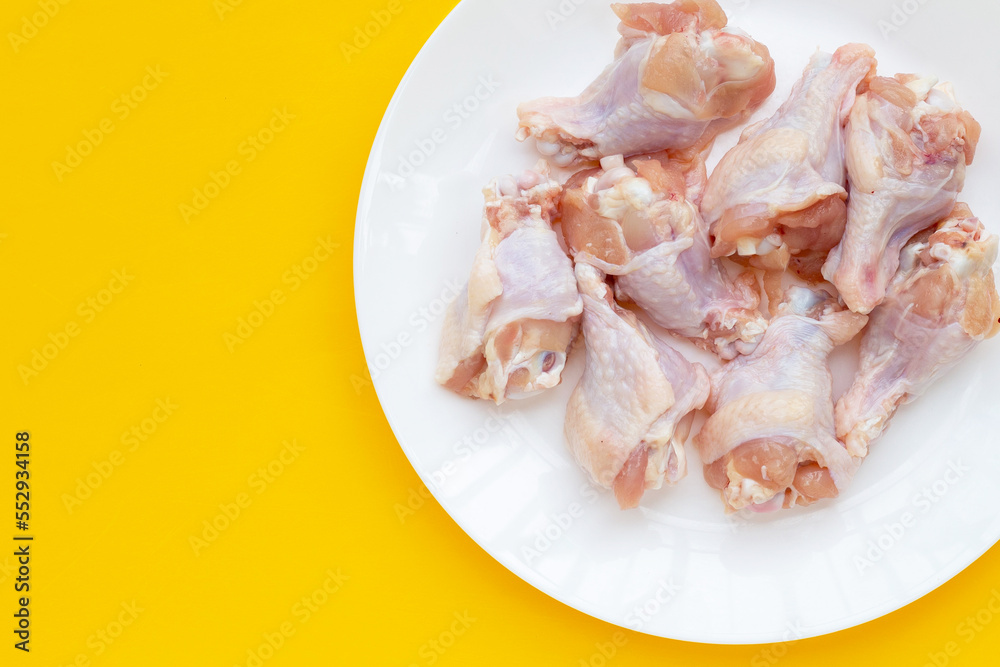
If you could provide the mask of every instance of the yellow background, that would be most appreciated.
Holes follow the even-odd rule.
[[[408,64],[455,1],[410,0],[375,39],[349,62],[339,47],[387,1],[283,3],[265,0],[144,2],[105,0],[5,0],[1,13],[0,284],[3,292],[0,396],[0,493],[6,513],[0,516],[0,665],[252,665],[266,634],[293,630],[260,664],[273,665],[678,665],[922,665],[955,640],[953,665],[993,665],[1000,650],[1000,618],[971,637],[957,635],[957,625],[984,608],[1000,582],[1000,551],[995,549],[943,588],[886,618],[831,636],[774,647],[715,647],[674,642],[623,631],[610,661],[599,654],[620,630],[556,602],[516,578],[473,543],[425,493],[388,427],[366,375],[352,295],[352,238],[362,174],[380,119]],[[32,652],[13,650],[13,434],[24,429],[32,435]],[[113,129],[68,173],[52,166],[102,125]],[[276,110],[294,116],[251,161],[246,139],[268,127]],[[237,171],[196,216],[182,211],[232,161]],[[191,546],[212,520],[238,499],[249,505],[209,542]],[[242,339],[237,326],[277,290],[282,301]],[[24,25],[44,6],[59,8],[34,33]],[[26,372],[36,351],[50,356],[36,376]],[[286,439],[304,449],[276,465]],[[265,483],[256,471],[269,465],[282,472]],[[301,598],[324,600],[305,618]],[[343,580],[319,594],[330,571]],[[464,613],[476,620],[467,628],[452,621]],[[111,279],[122,270],[132,277],[124,287]],[[147,428],[143,443],[122,435]],[[158,400],[176,405],[171,414],[156,410]],[[410,501],[419,509],[401,517],[399,508]],[[328,255],[316,239],[340,245]],[[141,607],[134,621],[121,605]],[[451,645],[435,652],[431,640]],[[109,645],[100,633],[119,634]]]

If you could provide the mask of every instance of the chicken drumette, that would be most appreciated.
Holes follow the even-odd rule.
[[[856,97],[857,85],[874,74],[876,63],[873,50],[866,45],[849,44],[838,49],[834,54],[816,53],[788,99],[772,118],[746,128],[737,146],[728,152],[711,175],[701,208],[714,240],[713,255],[749,257],[753,265],[778,271],[784,270],[794,254],[805,277],[816,279],[828,251],[840,241],[847,218],[847,196],[844,157],[844,125]]]
[[[565,432],[570,449],[575,458],[597,484],[613,490],[622,509],[637,507],[645,490],[659,488],[663,482],[674,483],[687,473],[684,447],[695,411],[703,407],[709,396],[710,386],[708,374],[702,366],[689,362],[665,342],[652,334],[634,315],[616,304],[602,272],[586,263],[577,263],[576,273],[584,303],[583,331],[586,344],[586,367],[583,377],[571,396],[565,420]]]
[[[850,340],[863,328],[868,318],[842,309],[826,293],[793,287],[754,353],[732,361],[713,375],[710,408],[712,414],[695,440],[705,466],[705,478],[712,487],[720,490],[728,510],[752,509],[765,510],[804,505],[837,495],[855,475],[856,463],[835,436],[831,373],[827,361],[834,347]]]
[[[517,111],[520,119],[519,140],[534,138],[539,151],[561,167],[618,154],[628,155],[707,145],[719,131],[747,117],[774,91],[774,64],[766,48],[738,30],[726,28],[727,16],[714,0],[676,0],[670,4],[644,3],[612,5],[621,22],[615,60],[581,95],[571,98],[544,98],[522,104]]]
[[[734,281],[711,255],[707,229],[699,213],[698,204],[706,179],[704,162],[698,157],[662,153],[630,159],[627,163],[619,156],[602,160],[603,169],[580,172],[567,184],[562,203],[562,230],[571,253],[579,261],[589,262],[615,278],[616,294],[620,301],[631,301],[643,309],[657,324],[726,359],[751,352],[768,325],[758,310],[760,300],[755,277],[747,272]]]
[[[914,400],[951,369],[982,341],[1000,332],[1000,305],[992,269],[998,250],[998,238],[988,233],[965,204],[958,204],[949,217],[938,223],[932,233],[909,244],[903,251],[900,268],[891,283],[885,301],[873,312],[862,342],[861,368],[851,389],[839,401],[836,408],[837,433],[845,442],[851,455],[866,457],[870,443],[880,436],[899,407]]]
[[[872,80],[852,109],[847,131],[847,164],[851,190],[846,230],[841,242],[830,254],[821,273],[838,288],[849,307],[856,312],[869,313],[883,300],[888,284],[899,266],[900,252],[909,239],[951,212],[964,185],[967,165],[972,163],[980,132],[979,124],[957,104],[950,84],[934,85],[936,80],[909,75],[898,75],[894,78],[879,77]]]
[[[550,224],[563,188],[547,177],[544,167],[539,172],[527,172],[518,179],[509,176],[492,182],[484,191],[486,203],[482,227],[482,242],[476,255],[468,285],[449,310],[445,320],[436,379],[448,389],[474,397],[493,400],[499,404],[509,398],[523,398],[559,384],[570,347],[577,334],[583,306],[577,288],[572,265]]]

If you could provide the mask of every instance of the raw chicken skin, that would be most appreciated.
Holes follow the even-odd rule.
[[[707,229],[700,216],[697,203],[706,179],[704,162],[699,158],[680,159],[665,153],[628,160],[628,167],[620,156],[602,159],[603,169],[582,172],[570,180],[563,194],[561,227],[571,253],[579,261],[592,264],[614,277],[618,301],[631,301],[641,307],[657,324],[728,360],[754,350],[768,324],[758,309],[760,298],[755,278],[749,271],[733,282],[718,261],[711,258]]]
[[[583,306],[577,288],[571,260],[562,249],[550,223],[563,188],[547,177],[547,168],[540,168],[540,172],[526,172],[518,181],[509,176],[491,183],[484,191],[486,202],[482,231],[482,242],[476,256],[468,285],[449,310],[445,319],[436,381],[461,394],[502,403],[507,399],[524,398],[559,384],[571,344],[578,333]]]
[[[713,255],[753,257],[752,264],[766,269],[784,270],[792,255],[820,255],[819,263],[841,239],[847,216],[847,196],[844,157],[844,124],[855,101],[858,85],[874,74],[876,63],[874,52],[868,45],[847,44],[832,54],[816,53],[787,100],[770,119],[746,128],[737,146],[730,150],[712,173],[701,208],[713,238]]]
[[[584,304],[583,331],[586,344],[586,368],[583,376],[570,398],[565,423],[565,433],[572,455],[598,485],[613,490],[622,510],[638,506],[645,490],[659,488],[663,482],[674,483],[686,474],[686,461],[684,447],[695,411],[703,407],[709,396],[710,386],[708,374],[701,365],[689,362],[665,342],[655,337],[639,322],[634,314],[617,306],[601,271],[584,263],[577,263],[576,274]]]
[[[712,375],[712,398],[708,407],[712,414],[695,440],[704,463],[706,481],[721,492],[728,511],[750,508],[760,511],[803,505],[838,495],[855,474],[856,463],[835,436],[832,379],[827,360],[834,347],[849,341],[865,326],[868,317],[843,310],[826,293],[793,287],[754,353],[731,362]]]
[[[851,113],[847,134],[847,164],[851,189],[846,232],[839,246],[831,251],[822,275],[835,284],[851,310],[863,313],[871,312],[884,298],[887,286],[897,269],[902,248],[914,235],[948,215],[964,185],[967,164],[972,163],[981,128],[968,112],[959,108],[950,84],[934,85],[937,79],[898,74],[894,79],[880,77],[870,81],[869,90],[860,95]]]
[[[612,5],[621,22],[615,61],[577,98],[545,98],[522,104],[518,110],[521,125],[516,138],[523,141],[533,136],[539,151],[560,167],[617,154],[628,155],[707,145],[718,132],[748,117],[774,91],[774,64],[766,48],[738,30],[724,29],[728,18],[714,0],[677,0],[670,4],[645,3]]]
[[[837,433],[853,456],[867,456],[870,443],[882,434],[899,407],[916,399],[982,341],[996,335],[1000,329],[1000,305],[992,269],[998,250],[998,238],[988,233],[965,204],[958,204],[950,216],[938,224],[930,236],[915,241],[904,249],[899,270],[889,287],[886,299],[873,313],[862,343],[861,368],[852,387],[836,406]]]

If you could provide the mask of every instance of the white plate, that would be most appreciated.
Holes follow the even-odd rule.
[[[985,344],[919,402],[902,410],[850,488],[835,502],[750,520],[725,516],[718,495],[703,482],[698,463],[680,486],[647,493],[639,511],[620,512],[611,494],[594,490],[566,452],[562,431],[565,404],[582,368],[578,355],[560,387],[537,400],[509,403],[501,409],[455,396],[432,382],[443,310],[466,279],[479,238],[483,186],[495,176],[531,167],[538,158],[532,147],[515,142],[517,103],[540,96],[578,94],[612,57],[617,21],[606,2],[595,0],[463,0],[427,43],[398,88],[373,146],[360,199],[355,242],[355,288],[362,339],[378,395],[397,438],[418,473],[450,515],[491,555],[538,589],[587,614],[646,633],[695,642],[758,643],[810,637],[854,626],[902,607],[946,582],[1000,539],[1000,508],[995,491],[1000,459],[998,390],[1000,341]],[[723,4],[732,21],[768,46],[777,63],[778,89],[758,116],[769,116],[785,97],[816,47],[831,51],[847,41],[869,42],[879,54],[881,73],[930,72],[955,83],[960,100],[986,127],[963,197],[992,230],[999,228],[1000,208],[991,176],[1000,172],[1000,86],[991,49],[1000,14],[998,3],[847,0],[816,3],[793,0],[738,0]],[[838,391],[846,386],[851,349],[837,352]],[[733,133],[722,138],[712,163],[737,140]]]

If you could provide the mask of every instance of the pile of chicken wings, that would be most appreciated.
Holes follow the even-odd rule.
[[[533,171],[497,179],[486,187],[482,237],[467,287],[446,315],[436,380],[456,393],[497,402],[529,397],[559,384],[571,349],[585,347],[585,373],[570,398],[565,421],[565,438],[576,461],[597,484],[612,491],[622,509],[637,507],[645,491],[679,481],[687,472],[686,442],[693,439],[708,484],[719,491],[727,510],[772,511],[832,498],[845,488],[899,407],[915,399],[982,341],[1000,332],[1000,304],[993,274],[999,242],[959,199],[981,127],[958,103],[951,85],[913,74],[878,75],[875,54],[868,45],[852,44],[814,55],[786,101],[771,118],[749,126],[709,176],[704,161],[718,133],[742,125],[775,89],[774,63],[767,48],[733,26],[715,0],[675,0],[670,4],[615,4],[621,22],[614,60],[577,98],[542,98],[519,106],[519,141],[532,140],[543,159]],[[861,334],[860,370],[848,392],[834,403],[829,355]],[[691,342],[727,362],[713,375],[681,354],[660,330]],[[549,163],[571,174],[562,183],[552,178]],[[708,416],[698,434],[690,433],[698,410]]]

